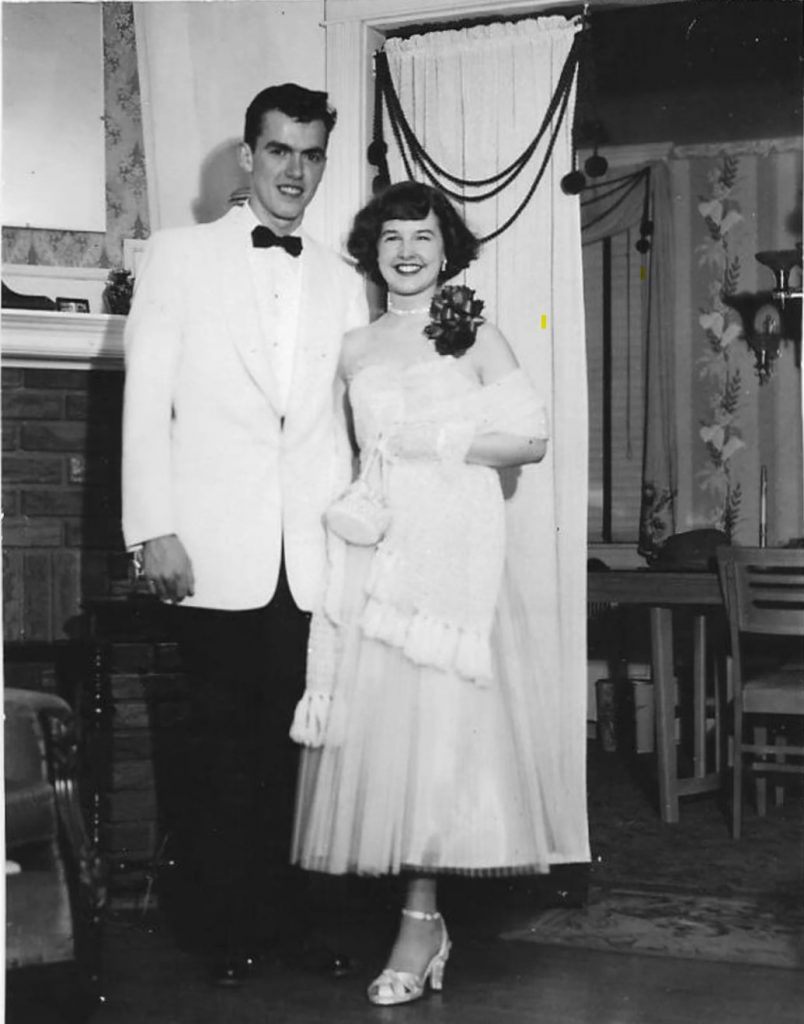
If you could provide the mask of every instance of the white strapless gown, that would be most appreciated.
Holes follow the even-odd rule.
[[[390,530],[377,549],[347,546],[338,613],[344,626],[335,679],[335,701],[344,713],[336,736],[302,753],[292,860],[305,868],[332,873],[455,872],[477,874],[546,872],[552,863],[566,859],[562,844],[557,759],[541,754],[554,748],[544,688],[561,684],[539,669],[539,638],[530,631],[527,612],[513,591],[505,565],[505,515],[499,474],[490,468],[466,464],[399,460],[388,466],[386,485],[393,516]],[[391,422],[422,419],[433,408],[472,402],[482,387],[459,370],[453,358],[436,358],[406,368],[370,364],[355,375],[349,387],[358,440],[364,451]],[[435,629],[441,664],[424,664],[399,634],[424,617]],[[469,641],[463,665],[454,660],[456,632]],[[483,634],[484,622],[488,641],[485,655],[472,638]],[[401,585],[393,570],[402,560],[407,568]],[[416,602],[423,586],[428,599]]]

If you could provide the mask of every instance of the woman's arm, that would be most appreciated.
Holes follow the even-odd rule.
[[[465,457],[465,461],[495,468],[503,468],[542,461],[547,449],[547,440],[542,437],[533,437],[498,431],[478,434],[473,440]],[[492,384],[518,369],[519,364],[509,343],[495,325],[486,322],[478,330],[476,341],[468,353],[478,377],[485,386]]]
[[[490,385],[510,373],[519,368],[519,363],[508,341],[495,325],[489,322],[485,322],[478,328],[475,342],[467,352],[466,357],[471,363],[477,376],[483,385]]]
[[[356,369],[367,344],[370,327],[362,326],[350,330],[343,336],[337,371],[339,377],[346,382]]]
[[[532,438],[504,433],[490,433],[477,436],[473,440],[465,457],[465,462],[497,468],[503,468],[538,462],[543,459],[547,449],[547,441],[543,438]]]

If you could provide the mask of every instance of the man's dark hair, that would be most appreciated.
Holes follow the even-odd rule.
[[[326,128],[327,140],[336,122],[337,112],[328,104],[328,93],[320,91],[313,91],[293,83],[286,83],[281,85],[268,87],[256,95],[247,108],[245,119],[244,140],[251,150],[255,150],[257,140],[262,130],[264,115],[272,110],[276,110],[301,123],[308,123],[321,120]]]
[[[391,220],[423,220],[432,211],[438,220],[443,240],[447,266],[440,276],[440,283],[448,280],[467,267],[478,254],[479,242],[460,215],[441,191],[428,185],[412,181],[403,181],[387,187],[373,198],[356,215],[347,243],[347,248],[365,274],[379,285],[385,283],[378,268],[377,247],[383,224]]]

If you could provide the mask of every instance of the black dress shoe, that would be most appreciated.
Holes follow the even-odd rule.
[[[355,972],[355,965],[352,959],[342,952],[333,952],[329,954],[329,959],[325,966],[325,970],[331,977],[338,978],[349,976]]]
[[[342,952],[335,951],[325,946],[308,950],[301,958],[300,965],[303,970],[325,975],[334,978],[346,977],[354,972],[355,968],[352,958]]]
[[[324,944],[307,944],[293,948],[284,947],[279,956],[288,966],[305,971],[318,974],[327,975],[333,978],[341,978],[354,973],[355,967],[352,958],[342,952],[335,951]]]
[[[214,961],[210,974],[210,982],[217,987],[226,988],[237,988],[254,975],[256,970],[256,961],[254,957],[246,955],[230,956]]]

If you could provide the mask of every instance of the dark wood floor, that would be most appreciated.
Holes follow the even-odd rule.
[[[804,972],[738,964],[569,949],[499,939],[500,935],[520,927],[545,906],[582,903],[589,873],[572,865],[542,880],[445,879],[439,897],[455,945],[445,976],[445,991],[406,1007],[374,1008],[365,1000],[365,986],[382,967],[398,920],[399,881],[311,878],[307,907],[312,925],[329,945],[353,956],[355,972],[338,980],[270,958],[263,960],[258,975],[240,991],[224,991],[208,986],[201,961],[175,940],[174,931],[160,914],[108,913],[104,931],[103,1003],[92,1016],[92,1024],[376,1024],[418,1022],[433,1024],[796,1024],[804,1023]],[[735,846],[716,803],[687,802],[679,826],[662,826],[650,800],[612,758],[602,758],[590,749],[590,781],[595,883],[662,881],[673,891],[685,884],[694,892],[736,896],[748,888],[769,898],[782,890],[795,900],[801,893],[802,818],[792,802],[763,820],[749,815],[745,837]],[[66,1024],[62,989],[41,972],[9,976],[8,1024]]]
[[[336,980],[306,969],[292,968],[277,961],[266,961],[248,985],[232,992],[209,987],[196,958],[177,948],[168,930],[155,921],[112,919],[107,926],[104,1002],[92,1018],[93,1024],[292,1024],[376,1022],[450,1024],[648,1024],[801,1024],[804,1001],[804,972],[710,962],[572,950],[496,939],[489,930],[463,923],[452,931],[456,945],[445,976],[445,991],[407,1007],[375,1008],[364,997],[365,985],[382,965],[388,925],[347,926],[356,960],[354,974]],[[55,996],[38,985],[23,991],[11,990],[6,1024],[54,1024],[62,1019],[51,1006]]]

